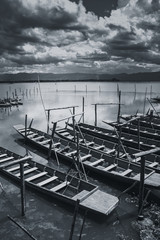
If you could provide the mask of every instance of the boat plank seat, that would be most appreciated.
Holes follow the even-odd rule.
[[[18,129],[18,131],[22,133],[26,131],[31,131],[31,129],[29,128],[25,129],[25,128],[21,129]]]
[[[5,157],[8,155],[6,154],[2,154],[1,153],[0,158]]]
[[[89,165],[91,166],[95,166],[104,161],[104,159],[99,159],[95,161],[90,163]]]
[[[58,178],[57,176],[54,176],[50,177],[47,179],[38,183],[37,185],[41,187],[49,183],[50,183]]]
[[[119,174],[123,176],[127,176],[133,171],[131,169],[127,169],[121,173]]]
[[[34,141],[38,141],[39,140],[44,139],[44,136],[40,136],[33,138]]]
[[[0,160],[0,163],[6,162],[11,160],[14,159],[13,155],[12,157],[8,157]]]
[[[80,199],[79,200],[86,198],[88,195],[89,191],[85,190],[83,190],[71,198],[74,200]]]
[[[77,153],[77,151],[75,150],[67,153],[65,153],[65,156],[69,156],[68,157]]]
[[[33,167],[33,168],[28,169],[24,171],[24,175],[28,174],[37,170],[37,167]],[[20,175],[20,173],[17,173],[15,176],[19,177]]]
[[[105,148],[105,146],[104,145],[100,145],[93,148],[96,150],[101,150]]]
[[[85,145],[88,146],[94,145],[94,142],[92,141],[90,142],[86,142]]]
[[[115,153],[116,150],[114,149],[110,149],[112,150],[109,150],[105,153],[110,154]]]
[[[102,170],[106,171],[109,171],[117,167],[117,164],[112,164],[107,167]]]
[[[71,134],[67,132],[63,132],[62,134],[61,132],[62,136],[69,136]]]
[[[42,172],[41,172],[37,174],[26,179],[24,180],[28,181],[32,181],[36,179],[46,175],[48,173],[44,171]]]
[[[55,192],[60,190],[67,186],[69,183],[70,182],[65,181],[60,184],[50,189],[50,190]]]
[[[82,162],[88,159],[89,158],[93,157],[92,156],[91,154],[88,154],[82,157],[80,157],[80,158]]]
[[[53,144],[52,143],[52,148],[55,148],[60,146],[60,143],[58,142]]]
[[[144,176],[145,180],[153,174],[156,172],[154,171],[150,172],[149,174],[145,174],[145,178]],[[137,174],[133,177],[133,179],[138,180],[140,180],[140,174],[141,173]]]
[[[18,166],[10,168],[11,169],[7,169],[8,172],[12,172],[17,170],[21,168],[20,167],[19,164]],[[24,166],[25,167],[29,165],[28,163],[25,163]]]
[[[150,167],[156,167],[160,164],[158,162],[154,162],[148,165]]]
[[[48,144],[51,140],[49,139],[47,139],[41,142],[42,145]]]
[[[35,133],[31,132],[31,134],[27,134],[27,138],[28,137],[31,139],[35,137],[36,135],[37,137],[37,133]]]

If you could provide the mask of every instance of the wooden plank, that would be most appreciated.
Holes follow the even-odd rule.
[[[42,186],[46,185],[46,184],[50,183],[58,178],[57,176],[53,176],[45,180],[38,183],[37,185],[41,187]]]
[[[7,154],[2,154],[1,153],[0,158],[7,156]]]
[[[112,149],[106,152],[108,154],[115,153],[116,150],[114,149]]]
[[[95,166],[104,161],[104,159],[99,159],[95,161],[90,163],[89,165],[91,166]]]
[[[11,160],[15,158],[13,157],[10,157],[2,159],[1,158],[0,163],[3,163]]]
[[[33,172],[37,170],[37,167],[32,167],[34,168],[26,169],[28,170],[24,171],[24,175],[28,174],[29,173]],[[19,177],[20,175],[20,173],[17,173],[15,176]]]
[[[17,166],[6,170],[9,172],[12,172],[17,170],[21,168],[20,167],[19,165]],[[29,165],[28,163],[25,163],[24,166],[25,167]]]
[[[39,142],[43,145],[48,144],[51,140],[52,139],[49,139],[45,140],[41,142]]]
[[[44,138],[44,136],[39,136],[32,139],[32,140],[36,141],[40,140]]]
[[[87,197],[89,192],[90,191],[84,190],[83,190],[71,198],[74,200],[78,200],[77,199],[81,200],[83,197],[83,199]]]
[[[159,165],[159,163],[158,162],[154,162],[148,165],[150,167],[155,167]]]
[[[91,157],[93,156],[90,154],[87,155],[83,156],[84,157],[80,157],[80,159],[82,162],[86,160]]]
[[[118,198],[110,194],[108,194],[99,190],[96,191],[82,201],[81,200],[80,205],[88,208],[88,209],[96,211],[101,213],[107,215],[117,206],[119,200],[118,199]]]
[[[0,169],[3,168],[11,166],[17,164],[27,161],[31,160],[33,158],[31,156],[28,156],[21,158],[17,160],[7,163],[4,164],[0,166]]]
[[[105,146],[104,145],[100,145],[93,148],[96,150],[101,150],[105,148]]]
[[[106,171],[109,171],[117,167],[117,164],[112,164],[107,167],[102,170]]]
[[[73,153],[73,155],[77,153],[77,150],[72,151],[64,154],[66,155],[64,156],[71,156]]]
[[[61,145],[58,141],[58,143],[54,143],[52,146],[52,148],[55,148],[60,146]]]
[[[120,174],[120,175],[125,176],[129,175],[132,171],[131,169],[128,169],[126,170],[121,173]]]
[[[90,142],[86,142],[85,145],[88,146],[94,145],[94,142],[92,141]]]
[[[144,151],[137,153],[132,154],[133,158],[134,156],[135,158],[144,156],[155,153],[159,151],[160,151],[160,148],[158,147],[153,149],[152,149],[145,151]]]
[[[60,184],[50,189],[50,190],[55,192],[60,190],[65,187],[70,183],[66,181],[65,181]]]
[[[46,175],[48,173],[44,171],[45,172],[41,172],[37,174],[26,179],[24,180],[28,181],[32,181],[36,179]]]

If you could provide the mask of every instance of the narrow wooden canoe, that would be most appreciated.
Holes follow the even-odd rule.
[[[88,210],[94,213],[99,214],[107,215],[115,209],[118,204],[118,198],[112,195],[99,190],[98,186],[92,184],[83,180],[79,179],[55,169],[41,164],[31,160],[29,156],[23,157],[16,154],[4,148],[0,147],[0,171],[11,179],[16,180],[19,184],[20,180],[20,166],[16,163],[21,159],[25,159],[26,157],[26,162],[24,164],[24,172],[25,182],[27,186],[39,192],[44,194],[45,196],[49,196],[61,201],[67,204],[75,206],[77,199],[81,200],[80,201],[80,207],[84,209]]]
[[[135,181],[140,182],[140,166],[132,162],[128,162],[106,154],[103,154],[98,151],[87,148],[83,146],[79,146],[79,161],[77,161],[77,165],[80,164],[86,169],[92,172],[97,173],[97,175],[104,177],[105,180],[109,178],[116,182],[121,183],[131,184],[135,182]],[[51,152],[53,157],[57,157],[65,163],[69,162],[73,162],[73,155],[77,160],[77,147],[75,143],[62,139],[54,137],[53,142],[52,150]],[[49,143],[46,141],[51,140],[51,136],[41,131],[37,130],[33,128],[28,128],[27,131],[26,141],[30,142],[33,145],[37,146],[38,149],[48,151],[49,147]],[[145,169],[145,185],[152,188],[160,188],[160,174],[156,173],[147,167]],[[25,129],[23,125],[18,125],[13,127],[21,134],[21,136],[25,137]]]
[[[103,154],[105,154],[113,156],[117,156],[118,150],[118,144],[114,143],[115,142],[110,142],[106,140],[100,139],[91,135],[79,133],[79,144],[83,146],[85,146],[91,149],[96,150],[102,153]],[[135,162],[135,160],[130,156],[133,154],[140,152],[140,150],[129,147],[120,146],[119,153],[119,158],[128,161],[129,158],[131,162],[132,161],[139,165],[141,163],[138,161]],[[146,156],[146,166],[151,169],[158,173],[160,173],[160,155],[152,154]],[[57,135],[62,138],[66,139],[66,140],[74,142],[75,135],[73,130],[66,128],[62,129],[58,129],[56,132]]]

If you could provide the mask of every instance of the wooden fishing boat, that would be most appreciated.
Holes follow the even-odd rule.
[[[0,104],[0,108],[6,108],[11,107],[11,104],[7,102],[1,102]]]
[[[148,115],[143,115],[138,119],[140,120],[134,119],[136,120],[132,121],[132,124],[137,126],[138,124],[138,120],[140,124],[140,126],[148,128],[155,130],[160,130],[160,119],[157,115],[157,117],[153,116],[155,117]],[[133,117],[132,115],[122,115],[121,118],[127,121]]]
[[[120,141],[126,146],[128,146],[139,149],[140,146],[140,150],[146,150],[151,149],[156,147],[160,147],[160,142],[156,140],[143,137],[140,138],[140,144],[138,144],[138,136],[122,132]],[[79,125],[78,123],[78,128],[82,131],[80,132],[86,133],[90,135],[92,135],[102,139],[117,143],[119,142],[118,136],[115,130],[105,129],[107,128],[96,127],[92,125],[88,124],[80,123]],[[69,125],[72,126],[72,124]]]
[[[158,97],[151,98],[151,102],[156,103],[160,103],[160,97],[156,96]]]
[[[117,158],[120,158],[127,161],[132,161],[132,155],[136,153],[140,152],[140,150],[129,147],[123,146],[116,144],[116,143],[94,137],[93,135],[83,134],[80,131],[78,136],[79,140],[79,144],[87,147],[91,149],[96,150],[102,153],[103,154],[105,154],[113,156],[120,156]],[[146,156],[146,165],[149,169],[150,168],[156,172],[160,173],[160,156],[155,154],[151,154]],[[56,130],[56,134],[60,137],[66,139],[66,140],[76,142],[77,140],[73,130],[65,127],[65,128],[58,129]],[[140,162],[133,159],[133,163],[134,162],[139,165],[141,163]]]
[[[116,182],[121,183],[132,184],[140,181],[140,166],[132,162],[128,162],[106,154],[103,154],[95,150],[90,149],[83,146],[78,146],[78,150],[76,144],[70,141],[65,141],[67,140],[54,137],[53,144],[49,146],[49,141],[51,141],[51,136],[43,132],[37,130],[33,128],[26,128],[22,125],[13,126],[17,131],[22,136],[26,138],[26,142],[30,142],[33,145],[37,146],[39,150],[44,150],[48,151],[50,146],[51,146],[51,152],[53,157],[57,157],[65,163],[70,162],[74,163],[73,159],[75,159],[77,165],[81,165],[85,169],[95,173],[100,176],[101,176],[105,179],[109,178]],[[160,188],[160,174],[156,173],[147,167],[145,169],[145,185],[152,188]],[[136,158],[135,161],[139,161]]]
[[[102,214],[107,215],[113,211],[116,207],[118,203],[118,198],[102,191],[96,186],[92,184],[81,179],[76,178],[68,174],[62,172],[53,168],[43,165],[32,160],[30,156],[23,157],[16,154],[4,148],[0,147],[0,166],[1,172],[11,178],[20,183],[20,165],[16,163],[22,160],[26,160],[24,164],[24,176],[26,185],[31,188],[39,192],[56,199],[66,204],[75,205],[77,200],[80,199],[80,207],[87,210],[97,214]],[[4,167],[1,169],[2,165]]]

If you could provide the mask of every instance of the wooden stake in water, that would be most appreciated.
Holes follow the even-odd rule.
[[[97,104],[95,104],[95,126],[97,126]]]
[[[82,114],[83,112],[82,120],[84,124],[84,96],[82,99]]]
[[[25,188],[24,173],[24,163],[22,163],[24,162],[20,163],[20,173],[21,187],[21,204],[22,212],[22,216],[25,216]]]
[[[25,116],[25,141],[27,138],[27,113]]]
[[[72,223],[71,228],[69,239],[70,240],[74,239],[73,238],[73,234],[75,225],[76,219],[78,212],[80,200],[78,199],[76,203],[75,209],[74,212],[73,219]]]
[[[143,114],[144,115],[145,114],[145,110],[146,102],[147,91],[147,87],[145,93],[144,103]]]
[[[138,218],[141,219],[143,218],[142,213],[142,209],[144,197],[144,185],[145,169],[145,156],[142,156],[141,159],[141,167],[140,180],[139,195],[139,201],[138,214]]]

